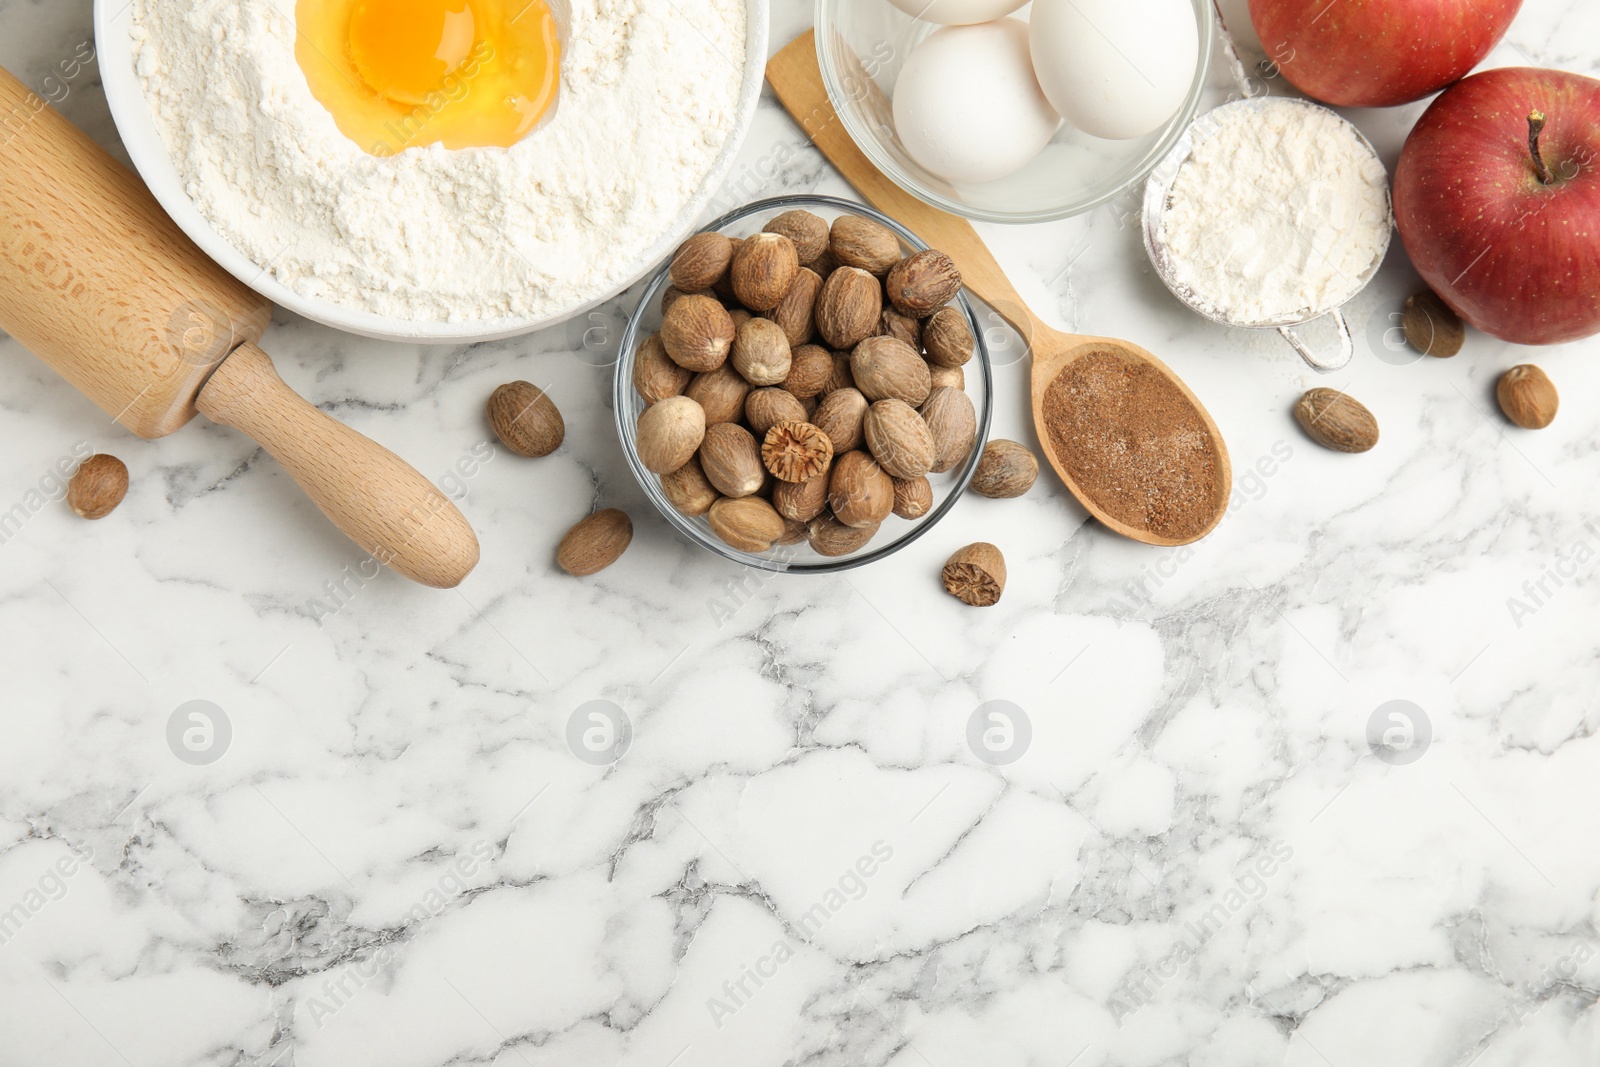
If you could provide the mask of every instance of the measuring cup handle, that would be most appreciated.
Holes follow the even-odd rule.
[[[1350,363],[1354,354],[1354,346],[1351,332],[1341,310],[1336,310],[1323,317],[1331,317],[1336,324],[1339,332],[1339,355],[1335,361],[1323,361],[1294,331],[1294,327],[1280,327],[1279,332],[1311,368],[1319,372],[1328,373],[1342,369]]]

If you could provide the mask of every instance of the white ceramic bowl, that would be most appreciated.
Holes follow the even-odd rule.
[[[732,168],[751,125],[763,83],[768,46],[769,16],[767,0],[747,0],[746,64],[736,125],[698,195],[686,206],[669,230],[632,265],[624,281],[594,293],[580,304],[546,317],[458,323],[396,319],[297,294],[283,285],[219,234],[190,200],[156,128],[134,70],[130,32],[133,20],[131,0],[95,0],[94,13],[98,57],[106,96],[120,136],[138,172],[167,213],[202,250],[235,277],[276,304],[331,327],[374,338],[412,342],[471,343],[519,335],[556,324],[595,308],[641,280],[694,229]]]

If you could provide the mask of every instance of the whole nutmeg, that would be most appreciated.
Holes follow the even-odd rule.
[[[564,440],[564,421],[554,402],[540,389],[525,381],[514,381],[497,387],[487,402],[487,416],[493,430],[508,449],[519,455],[536,458],[545,456],[556,450]]]
[[[852,451],[837,458],[830,478],[829,489],[829,505],[838,521],[852,527],[877,526],[891,513],[893,505],[893,485],[890,476],[866,452]]]
[[[723,303],[730,306],[738,303],[737,297],[733,289],[732,280],[732,259],[728,270],[712,287],[712,294]],[[733,256],[736,257],[745,240],[744,238],[732,237],[730,243]]]
[[[774,547],[800,544],[806,541],[808,535],[807,524],[802,521],[784,518],[785,528],[783,533],[773,541]]]
[[[879,530],[878,524],[867,524],[857,527],[848,526],[831,517],[822,516],[808,521],[808,542],[813,550],[824,557],[835,557],[847,555],[866,546]]]
[[[758,386],[775,386],[788,376],[792,361],[792,350],[784,331],[777,323],[764,318],[752,318],[737,329],[730,358],[733,365],[750,384]]]
[[[863,423],[870,404],[857,389],[847,388],[829,393],[824,397],[810,421],[826,434],[832,442],[835,455],[840,455],[858,448],[864,441]]]
[[[831,352],[833,367],[828,381],[822,392],[823,396],[839,390],[855,388],[855,382],[850,366],[850,352]]]
[[[794,243],[799,261],[804,267],[816,262],[828,248],[830,236],[829,226],[822,218],[808,211],[796,209],[784,212],[770,220],[763,228],[768,232],[781,234],[787,237]]]
[[[834,220],[830,234],[830,247],[840,264],[860,269],[880,278],[888,273],[901,259],[901,247],[899,239],[894,233],[876,222],[860,216],[844,214]]]
[[[678,300],[687,295],[697,295],[716,299],[716,294],[710,290],[687,292],[674,286],[670,286],[663,291],[661,299],[661,310],[663,317]]]
[[[561,569],[570,575],[581,577],[591,575],[608,567],[620,557],[632,541],[633,531],[631,520],[625,512],[612,508],[593,513],[578,523],[564,536],[557,549],[556,560]]]
[[[812,270],[825,280],[842,265],[829,247],[813,261],[805,265]]]
[[[658,334],[652,334],[640,347],[636,355],[633,367],[633,383],[636,390],[648,403],[654,403],[665,398],[681,394],[693,376],[693,372],[681,367],[668,356]]]
[[[971,400],[961,388],[939,387],[931,391],[927,400],[919,410],[922,418],[926,421],[935,443],[935,458],[930,470],[934,473],[944,473],[957,467],[967,459],[975,442],[977,433],[976,413]]]
[[[918,319],[906,315],[891,307],[885,307],[881,313],[878,334],[892,337],[903,342],[915,350],[920,350],[922,346],[922,324]]]
[[[913,520],[921,518],[931,511],[933,504],[933,493],[931,483],[926,476],[907,479],[894,478],[894,493],[893,514],[904,519]]]
[[[992,606],[1001,599],[1006,580],[1006,569],[1003,555],[995,545],[983,541],[961,548],[949,558],[942,571],[942,581],[947,592],[971,606]]]
[[[930,364],[930,384],[933,389],[950,388],[965,391],[965,379],[962,367],[955,367],[935,365]]]
[[[729,238],[721,233],[709,232],[693,235],[679,248],[669,267],[669,275],[672,285],[685,292],[708,290],[726,275],[732,261],[733,246]]]
[[[826,349],[815,345],[802,345],[792,350],[790,372],[780,384],[782,388],[798,398],[804,400],[817,396],[825,390],[833,373],[834,365],[833,355]]]
[[[778,306],[798,275],[800,267],[795,245],[789,238],[780,234],[762,232],[745,239],[734,251],[729,275],[734,295],[743,306],[753,312],[767,312]]]
[[[751,386],[730,364],[726,363],[712,371],[695,375],[683,394],[701,406],[706,425],[739,421]]]
[[[903,314],[916,318],[929,316],[955,298],[962,285],[960,272],[947,254],[934,250],[925,250],[916,253],[895,265],[889,272],[886,281],[886,292],[893,306]]]
[[[720,496],[706,478],[697,458],[692,458],[677,470],[659,476],[663,491],[674,508],[682,514],[690,517],[705,515]]]
[[[823,513],[827,506],[829,476],[825,473],[804,482],[778,482],[774,489],[772,502],[775,509],[786,519],[802,522],[809,522]]]
[[[932,468],[936,454],[936,444],[928,424],[915,408],[898,399],[884,399],[872,404],[863,421],[864,436],[870,454],[891,477],[905,479],[923,476]]]
[[[797,483],[806,482],[827,472],[833,456],[833,446],[827,435],[811,423],[791,421],[777,424],[768,431],[762,444],[761,455],[766,469],[781,482]]]
[[[759,439],[764,439],[771,428],[781,422],[807,422],[808,417],[802,402],[784,388],[767,387],[751,391],[745,402],[745,420],[754,435]]]
[[[682,367],[695,372],[712,371],[725,362],[733,344],[736,329],[729,313],[716,298],[700,295],[685,295],[672,304],[665,314],[660,331],[661,340],[669,357]]]
[[[700,405],[687,396],[677,396],[664,399],[646,408],[638,420],[635,445],[641,463],[652,473],[664,474],[677,470],[690,460],[701,445],[707,429],[704,412]]]
[[[1465,328],[1461,319],[1430,289],[1407,298],[1402,316],[1402,330],[1409,344],[1423,354],[1443,358],[1453,357],[1461,351],[1465,340]]]
[[[830,347],[836,350],[848,350],[873,334],[878,327],[882,310],[883,290],[878,279],[860,268],[842,267],[825,278],[816,302],[814,317],[816,330]]]
[[[1535,365],[1527,364],[1510,368],[1499,380],[1497,386],[1497,399],[1502,410],[1513,423],[1525,429],[1541,429],[1550,425],[1559,411],[1559,394],[1553,383],[1542,369]]]
[[[783,536],[788,524],[765,499],[755,496],[735,499],[721,498],[711,506],[708,517],[710,528],[721,540],[740,551],[758,553],[768,551],[777,539]]]
[[[971,483],[972,490],[985,497],[1000,499],[1020,497],[1026,493],[1036,481],[1039,469],[1037,460],[1027,448],[1016,442],[1002,439],[992,441],[985,447]]]
[[[129,473],[125,464],[117,457],[103,453],[96,453],[87,458],[72,475],[67,486],[66,501],[71,510],[80,517],[93,520],[103,518],[116,508],[125,497],[129,484]]]
[[[965,315],[956,307],[945,307],[933,313],[923,327],[922,339],[929,361],[937,366],[959,368],[971,360],[975,349],[975,340]]]
[[[867,338],[858,344],[851,355],[851,372],[857,387],[869,400],[898,399],[914,407],[920,406],[927,398],[931,390],[931,375],[928,365],[914,349],[892,337],[878,336]]]
[[[1308,436],[1317,443],[1332,450],[1347,453],[1363,453],[1372,449],[1379,440],[1379,427],[1373,415],[1366,407],[1343,392],[1328,388],[1314,388],[1303,395],[1295,405],[1294,416]]]
[[[757,442],[747,429],[734,423],[719,423],[707,427],[698,455],[702,469],[708,481],[724,496],[732,498],[751,496],[761,489],[766,477]]]
[[[815,307],[823,282],[820,276],[803,266],[788,291],[780,302],[767,316],[783,330],[791,347],[803,345],[812,340],[815,335]]]

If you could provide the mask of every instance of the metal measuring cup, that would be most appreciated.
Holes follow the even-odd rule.
[[[1218,117],[1234,109],[1260,112],[1268,107],[1292,106],[1325,110],[1311,102],[1285,97],[1258,97],[1232,102],[1198,117],[1147,179],[1143,208],[1143,227],[1146,249],[1159,277],[1180,301],[1206,319],[1234,328],[1278,331],[1313,370],[1331,372],[1344,368],[1354,356],[1354,345],[1350,329],[1341,307],[1365,289],[1375,277],[1387,253],[1394,229],[1392,201],[1386,186],[1384,201],[1385,225],[1383,244],[1370,267],[1334,302],[1265,321],[1253,321],[1176,280],[1173,259],[1162,235],[1172,189],[1178,174],[1198,144],[1218,131]],[[1325,317],[1331,318],[1339,334],[1339,353],[1331,360],[1322,359],[1294,329]],[[1341,116],[1381,168],[1381,159],[1364,135]]]

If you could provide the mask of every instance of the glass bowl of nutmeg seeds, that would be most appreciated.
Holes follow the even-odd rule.
[[[761,200],[724,216],[687,241],[648,283],[623,335],[614,384],[614,413],[626,460],[654,505],[686,538],[731,561],[771,571],[821,573],[850,569],[887,557],[927,532],[951,510],[971,480],[990,430],[993,372],[980,325],[953,264],[898,223],[866,206],[831,197],[807,195]]]

